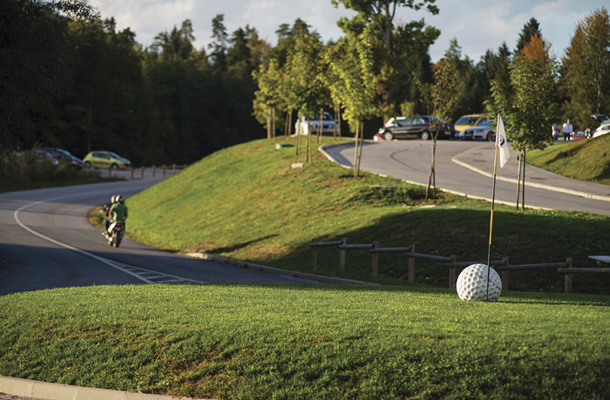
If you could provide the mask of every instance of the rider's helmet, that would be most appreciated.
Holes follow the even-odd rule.
[[[114,195],[112,196],[111,197],[111,204],[114,204],[115,202],[115,197],[117,196]]]
[[[117,202],[120,203],[124,203],[125,199],[122,195],[117,195]]]

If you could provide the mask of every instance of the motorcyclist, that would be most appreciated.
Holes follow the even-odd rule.
[[[125,229],[125,222],[128,216],[128,208],[124,205],[125,199],[122,195],[118,195],[114,196],[115,203],[109,208],[109,215],[111,219],[112,224],[106,229],[109,234],[114,222],[123,222],[123,229]]]
[[[118,195],[113,195],[112,197],[111,195],[111,200],[110,205],[106,204],[104,204],[104,208],[103,206],[105,217],[105,231],[102,233],[105,235],[109,228],[111,223],[112,223],[112,219],[110,211],[110,209],[116,202],[117,197],[118,199]]]

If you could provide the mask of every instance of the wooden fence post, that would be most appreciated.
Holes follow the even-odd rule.
[[[409,257],[408,262],[408,282],[412,284],[414,283],[414,276],[415,258],[413,257]],[[411,243],[410,248],[410,253],[415,253],[415,245]]]
[[[176,171],[176,166],[175,162],[172,166],[172,175],[175,175]]]
[[[163,174],[164,179],[166,176],[166,166],[164,163],[162,166]]]
[[[315,245],[311,247],[312,251],[312,260],[311,258],[312,267],[313,271],[317,271],[317,248]],[[312,239],[312,243],[316,243],[316,238]]]
[[[449,269],[449,288],[455,288],[456,278],[456,268],[453,266],[452,265]],[[455,255],[451,255],[450,258],[452,259],[451,263],[455,263],[456,261],[456,257]]]
[[[131,178],[133,181],[134,177],[134,172],[135,168],[132,167],[131,170]]]
[[[340,248],[339,268],[340,273],[341,272],[345,272],[346,250],[345,248]],[[342,237],[340,246],[344,246],[346,243],[346,238],[343,238]]]
[[[378,267],[379,253],[375,252],[372,255],[372,274],[371,272],[372,277],[377,277],[378,273]],[[373,249],[375,249],[379,248],[379,242],[375,241],[373,243]]]
[[[152,175],[154,179],[156,172],[156,167],[154,164],[152,167]]]
[[[144,172],[145,168],[143,165],[141,168],[141,177],[143,180],[144,176]]]
[[[108,169],[108,176],[109,178],[113,175],[111,175],[112,170],[112,166],[109,166]]]
[[[502,290],[504,291],[508,291],[509,272],[508,270],[504,270],[503,272],[502,270]],[[509,261],[509,257],[507,256],[502,258],[505,262],[505,265],[508,265]]]
[[[570,293],[572,292],[573,274],[566,273],[564,276],[565,276],[565,293]],[[566,267],[568,268],[572,268],[573,266],[573,259],[567,257],[566,262]]]

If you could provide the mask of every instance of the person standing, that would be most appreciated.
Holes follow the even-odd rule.
[[[552,127],[552,137],[554,141],[557,141],[559,139],[559,135],[560,129],[558,125],[559,124],[554,123]]]
[[[567,121],[564,125],[563,124],[562,131],[564,135],[564,140],[570,140],[573,132],[573,127],[568,118]]]

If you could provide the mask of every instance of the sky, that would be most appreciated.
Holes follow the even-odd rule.
[[[249,26],[256,29],[260,37],[275,45],[277,41],[276,31],[280,25],[285,23],[291,26],[298,17],[302,19],[321,35],[323,41],[336,40],[343,35],[335,22],[342,17],[352,17],[355,13],[340,6],[336,9],[329,0],[87,0],[99,12],[102,18],[115,17],[118,31],[129,27],[136,35],[136,40],[146,47],[151,45],[156,35],[180,26],[184,20],[190,19],[193,26],[196,48],[208,50],[208,45],[211,41],[211,21],[219,14],[224,14],[224,23],[229,35],[237,29]],[[543,37],[551,46],[551,52],[558,60],[563,56],[578,23],[604,5],[606,1],[594,0],[437,0],[435,4],[441,9],[437,16],[425,11],[416,11],[406,8],[398,9],[395,23],[424,19],[427,25],[431,25],[441,30],[441,35],[430,49],[430,55],[433,61],[438,61],[449,47],[450,40],[456,39],[462,50],[462,55],[477,62],[488,49],[495,51],[505,42],[511,50],[515,48],[518,37],[524,25],[533,17],[539,22]]]

